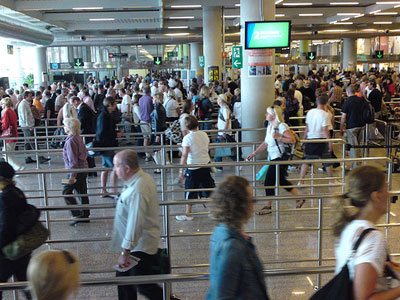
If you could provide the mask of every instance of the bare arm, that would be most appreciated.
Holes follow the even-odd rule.
[[[256,153],[262,152],[260,151],[265,151],[267,148],[268,145],[264,140],[263,143],[259,145],[255,151],[247,157],[247,160],[250,160],[258,154]]]
[[[340,135],[343,136],[344,130],[345,129],[346,115],[345,113],[342,113],[340,125]]]
[[[180,162],[181,165],[185,165],[187,164],[187,160],[189,152],[190,152],[190,147],[188,146],[183,146],[181,159]],[[179,174],[182,179],[184,176],[184,168],[180,168],[180,170]]]

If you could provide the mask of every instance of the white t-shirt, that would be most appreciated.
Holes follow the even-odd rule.
[[[129,105],[131,105],[132,101],[130,96],[126,94],[123,98],[121,104],[121,113],[129,113],[128,106]]]
[[[295,90],[295,92],[294,97],[298,100],[299,104],[299,113],[298,111],[299,116],[303,116],[304,112],[302,103],[303,97],[302,93],[298,90]]]
[[[164,105],[166,112],[166,117],[171,118],[177,118],[178,116],[177,108],[179,107],[178,103],[175,99],[171,98],[170,98],[165,101]]]
[[[241,114],[242,110],[241,106],[241,102],[235,102],[234,105],[233,110],[233,114],[238,121],[240,125],[241,123],[242,125],[242,118]]]
[[[66,102],[64,96],[61,94],[57,96],[55,101],[55,105],[56,107],[59,106],[60,108],[61,109],[64,105]]]
[[[180,89],[176,88],[174,90],[175,95],[175,99],[178,99],[183,100],[183,95]]]
[[[76,109],[69,103],[65,103],[65,104],[62,108],[63,117],[63,121],[68,118],[72,118],[76,119],[78,118],[78,114]]]
[[[275,90],[276,88],[279,92],[280,93],[284,92],[283,91],[282,82],[278,80],[276,80],[275,85]]]
[[[132,108],[133,118],[134,123],[140,123],[140,114],[141,116],[140,110],[140,106],[138,104],[134,104]]]
[[[317,108],[313,109],[311,109],[307,114],[306,118],[306,122],[308,127],[308,130],[307,139],[318,139],[325,138],[323,128],[327,126],[329,126],[330,122],[329,118],[329,114],[325,111],[321,109]]]
[[[190,131],[187,135],[183,137],[182,147],[191,147],[188,155],[187,164],[207,164],[210,162],[209,151],[209,137],[205,132],[201,131]],[[192,170],[199,168],[188,168]]]
[[[226,121],[230,119],[231,112],[230,111],[229,107],[226,105],[225,105],[221,107],[218,114],[218,121],[217,126],[218,130],[224,130],[225,128]],[[231,132],[224,132],[220,131],[222,132],[218,132],[218,135],[223,135],[224,133],[229,134],[231,134]],[[231,129],[231,122],[229,122],[229,125],[227,129]],[[224,122],[220,116],[221,115],[223,116]]]
[[[151,89],[151,95],[153,96],[159,92],[159,88],[154,86],[152,86]]]
[[[273,160],[281,157],[285,150],[285,145],[286,144],[281,141],[274,139],[273,135],[275,131],[275,127],[270,123],[270,124],[267,128],[266,132],[265,141],[266,142],[268,146],[267,148],[268,154],[271,160]],[[287,131],[289,128],[287,124],[282,122],[283,123],[279,123],[278,128],[277,126],[280,135],[283,135],[285,131]],[[277,145],[277,144],[279,145],[279,150]]]
[[[352,260],[348,263],[350,278],[353,279],[355,266],[364,263],[369,263],[376,271],[378,275],[377,283],[375,287],[375,291],[387,289],[388,287],[385,278],[383,277],[385,264],[387,253],[387,248],[386,241],[382,233],[378,229],[370,232],[365,236]],[[335,246],[336,265],[335,272],[336,274],[340,272],[350,256],[353,247],[362,231],[368,228],[375,227],[372,223],[366,220],[354,220],[345,227],[341,234],[339,242]]]
[[[179,120],[181,131],[188,130],[185,125],[185,121],[184,123],[185,118],[189,116],[190,115],[186,113],[182,113],[179,118]]]

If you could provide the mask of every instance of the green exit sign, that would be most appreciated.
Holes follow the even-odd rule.
[[[161,65],[162,63],[162,57],[154,57],[154,64],[157,65]]]
[[[315,60],[316,58],[316,52],[308,52],[307,55],[307,60]]]
[[[382,50],[376,50],[375,53],[375,57],[379,59],[382,59],[384,56],[384,51]]]
[[[200,68],[204,68],[205,66],[205,57],[203,56],[199,56],[199,66]]]
[[[240,46],[235,46],[233,47],[232,48],[232,68],[236,68],[239,69],[243,67],[243,54],[242,47]]]
[[[82,58],[77,58],[75,59],[74,60],[74,68],[79,68],[84,66],[84,63]]]

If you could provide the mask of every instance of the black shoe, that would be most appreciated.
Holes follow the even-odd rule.
[[[47,162],[51,160],[49,159],[51,158],[39,157],[39,163],[42,164]]]
[[[25,159],[25,163],[29,164],[30,163],[36,163],[36,160],[34,160],[30,157],[29,157]]]
[[[90,223],[90,220],[84,220],[83,217],[75,217],[69,224],[70,226],[74,226],[79,223]]]
[[[180,298],[179,298],[175,295],[171,295],[170,298],[170,300],[180,300]]]

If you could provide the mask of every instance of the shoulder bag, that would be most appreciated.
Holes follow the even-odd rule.
[[[350,256],[346,263],[338,274],[324,286],[311,297],[310,300],[350,300],[354,299],[353,292],[353,286],[352,282],[350,278],[348,266],[349,261],[353,258],[357,250],[365,236],[371,231],[376,230],[373,228],[367,228],[362,232],[357,241],[354,245]]]

